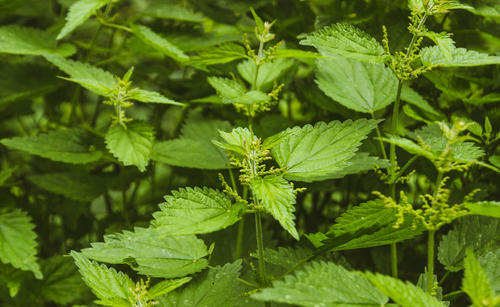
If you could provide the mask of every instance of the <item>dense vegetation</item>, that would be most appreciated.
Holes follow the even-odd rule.
[[[3,306],[311,306],[500,306],[500,189],[498,184],[500,161],[500,3],[496,0],[272,0],[198,1],[182,0],[0,0],[0,301]]]

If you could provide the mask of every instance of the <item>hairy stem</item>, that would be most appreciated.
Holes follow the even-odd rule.
[[[259,268],[259,272],[260,282],[261,286],[265,286],[267,284],[266,271],[264,256],[263,233],[262,227],[261,212],[262,211],[258,210],[255,213],[256,234],[257,242],[257,249]]]
[[[429,230],[428,235],[427,257],[427,265],[428,269],[427,276],[427,292],[432,295],[434,286],[434,258],[435,236],[435,230]]]
[[[401,94],[404,83],[404,79],[399,79],[395,103],[393,109],[392,119],[391,124],[391,133],[395,136],[397,132],[399,121],[399,111],[401,103]],[[391,143],[390,146],[390,163],[391,165],[390,172],[392,180],[390,187],[391,198],[395,199],[396,195],[396,172],[397,168],[396,163],[396,145]],[[392,273],[393,277],[398,278],[397,255],[397,247],[396,243],[391,243],[391,261]],[[417,37],[416,33],[414,33],[407,49],[406,55],[407,59],[413,50]],[[416,31],[418,32],[423,26],[427,18],[427,13],[425,13],[417,27]]]

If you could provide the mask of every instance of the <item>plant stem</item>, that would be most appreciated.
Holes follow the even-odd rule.
[[[255,213],[256,234],[257,242],[257,249],[259,268],[259,276],[261,280],[260,281],[261,286],[266,286],[267,282],[264,255],[263,234],[261,216],[261,211],[257,210]]]
[[[391,124],[391,134],[397,134],[397,130],[399,122],[399,112],[401,101],[401,94],[404,83],[404,79],[399,79],[395,103],[393,109],[392,119]],[[392,180],[390,187],[391,198],[395,199],[396,195],[396,172],[397,168],[396,163],[396,148],[395,144],[390,143],[390,161],[391,167],[390,172]],[[391,261],[392,273],[393,277],[398,278],[397,255],[397,247],[396,243],[391,243]],[[408,58],[412,51],[417,38],[417,34],[413,34],[412,38],[406,52],[406,58]],[[418,32],[424,24],[427,18],[427,13],[425,13],[417,27],[416,32]]]
[[[427,292],[432,295],[434,284],[434,256],[435,234],[435,230],[429,230],[428,233],[427,259],[427,267],[428,271],[427,280]]]
[[[384,144],[382,138],[381,132],[377,124],[376,129],[376,131],[379,142],[379,143],[383,157],[383,158],[387,160],[388,157],[387,156]],[[373,112],[371,114],[373,120],[375,120],[376,119]]]

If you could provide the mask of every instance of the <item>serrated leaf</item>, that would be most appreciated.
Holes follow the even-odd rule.
[[[496,306],[500,301],[500,297],[495,298],[492,288],[491,288],[489,279],[485,271],[471,250],[467,250],[467,254],[464,260],[464,266],[465,270],[462,289],[470,298],[474,306]]]
[[[180,138],[157,143],[153,147],[152,159],[166,164],[184,167],[204,169],[224,169],[229,167],[228,159],[224,150],[212,143],[212,140],[222,141],[218,131],[230,131],[231,125],[225,121],[204,118],[199,113],[193,113],[188,116],[185,124],[182,129]]]
[[[340,55],[362,61],[373,62],[384,62],[384,49],[375,39],[365,32],[354,26],[346,23],[337,23],[307,35],[305,39],[300,41],[300,45],[312,46],[316,48],[322,55],[335,57]]]
[[[153,127],[145,123],[137,122],[128,123],[126,129],[120,125],[114,125],[109,128],[105,138],[106,146],[114,156],[126,166],[135,165],[142,172],[146,170],[146,166],[148,165],[154,141],[154,132]]]
[[[295,266],[305,259],[307,259],[313,255],[313,251],[311,249],[300,247],[296,248],[286,247],[287,248],[281,247],[277,249],[272,249],[266,248],[264,251],[264,258],[266,262],[282,267],[282,268],[289,269]],[[252,254],[256,259],[257,255]]]
[[[88,64],[76,61],[64,59],[65,58],[54,56],[45,56],[46,59],[53,64],[72,77],[64,79],[77,83],[91,91],[102,96],[109,96],[116,85],[116,81],[113,75],[106,71]]]
[[[61,256],[56,256],[47,259],[42,262],[42,270],[44,277],[43,282],[39,286],[39,291],[46,299],[59,304],[68,304],[82,297],[83,291],[85,287],[81,278],[73,261],[69,258]],[[36,292],[38,289],[34,288]]]
[[[31,223],[31,218],[23,211],[17,209],[10,212],[0,214],[0,260],[4,263],[10,264],[14,267],[22,270],[34,272],[33,273],[37,279],[42,279],[43,276],[39,266],[36,261],[37,245],[36,239],[37,235],[32,229],[36,226]]]
[[[444,32],[440,33],[438,33],[431,31],[423,31],[418,35],[424,36],[432,40],[436,44],[439,49],[440,53],[446,60],[451,61],[452,59],[452,53],[455,48],[456,50],[455,43],[449,33]]]
[[[235,302],[240,294],[240,288],[236,279],[239,277],[241,266],[241,259],[234,262],[226,264],[222,267],[218,266],[209,270],[197,278],[179,291],[172,292],[167,295],[157,299],[163,307],[208,307],[235,306]]]
[[[252,298],[263,301],[272,301],[302,306],[380,306],[388,303],[388,298],[374,287],[358,272],[348,271],[340,266],[330,262],[317,261],[309,264],[302,270],[296,272],[294,276],[289,275],[285,277],[283,281],[273,281],[273,288],[267,288],[251,296]]]
[[[66,23],[62,29],[57,37],[57,40],[62,39],[80,25],[84,23],[89,17],[95,14],[97,10],[101,8],[113,0],[80,0],[73,3],[69,9],[66,18]]]
[[[1,143],[11,149],[21,150],[29,153],[35,155],[50,159],[55,161],[78,164],[83,164],[97,161],[102,157],[102,152],[98,151],[92,150],[90,145],[86,142],[89,136],[84,130],[75,128],[64,130],[58,130],[36,136],[18,137],[0,140]]]
[[[212,142],[221,148],[238,153],[245,156],[249,150],[249,145],[256,141],[258,139],[248,128],[236,127],[231,132],[227,132],[219,131],[220,135],[224,140],[225,142],[212,141]]]
[[[131,90],[128,93],[131,99],[146,103],[158,103],[176,105],[180,106],[185,105],[165,97],[159,93],[157,92],[144,90],[136,88]]]
[[[388,276],[368,272],[363,275],[382,292],[399,305],[403,307],[444,307],[445,305],[433,296],[425,292],[420,288],[408,282],[404,282],[398,279]]]
[[[371,113],[384,108],[392,103],[395,99],[395,94],[397,90],[398,80],[394,73],[387,67],[382,64],[365,63],[339,56],[334,59],[319,59],[317,62],[316,82],[319,88],[328,96],[344,106],[355,111],[366,113]]]
[[[32,175],[28,177],[28,180],[41,188],[56,194],[65,196],[66,198],[82,201],[89,201],[93,200],[105,192],[108,187],[106,183],[107,180],[103,177],[95,176],[86,174],[84,173],[76,172],[74,173],[49,173],[37,175]]]
[[[342,123],[338,121],[333,121],[327,124],[323,122],[317,123],[315,126],[307,125],[297,130],[272,149],[272,154],[280,167],[285,168],[284,177],[289,180],[304,181],[308,182],[328,179],[331,178],[338,178],[339,173],[344,172],[347,167],[351,166],[350,159],[354,157],[361,143],[376,126],[379,121],[362,119],[355,121],[348,120]]]
[[[149,28],[145,26],[141,25],[137,25],[132,27],[133,33],[146,44],[177,61],[182,62],[189,60],[189,56],[188,56],[181,50],[176,46],[170,42],[165,38],[154,32]]]
[[[290,183],[281,176],[273,175],[268,175],[264,177],[256,177],[251,180],[250,187],[253,194],[259,201],[260,205],[264,206],[265,210],[271,214],[281,225],[286,230],[296,239],[299,240],[299,235],[295,227],[295,216],[294,216],[296,197],[295,192]]]
[[[500,64],[500,57],[496,56],[490,56],[487,54],[481,53],[463,48],[454,48],[450,50],[450,56],[443,55],[442,52],[438,46],[424,47],[420,52],[421,60],[424,65],[435,65],[449,67],[463,67],[474,66],[489,65]]]
[[[256,67],[254,60],[249,60],[242,62],[237,65],[238,72],[248,83],[253,85],[255,89],[266,91],[270,90],[277,79],[280,78],[286,74],[294,64],[294,61],[289,59],[276,59],[276,60],[265,63],[259,66],[259,70],[258,73],[256,81],[255,79]]]
[[[190,277],[184,277],[184,278],[169,280],[164,280],[156,284],[148,290],[148,297],[152,299],[166,294],[171,292],[176,289],[180,287],[188,282],[192,280],[192,278]]]
[[[200,23],[205,21],[206,19],[201,13],[193,11],[192,9],[185,7],[181,5],[169,3],[155,2],[147,7],[143,13],[146,15],[157,18],[182,21],[189,22],[195,22]]]
[[[493,217],[500,218],[500,202],[496,201],[479,201],[481,202],[467,203],[466,202],[465,207],[469,210],[471,214],[478,215],[488,216]]]
[[[148,275],[154,277],[171,278],[180,277],[200,271],[208,265],[208,261],[202,257],[207,256],[208,252],[205,245],[202,240],[198,239],[193,235],[165,236],[163,233],[153,228],[140,228],[136,227],[133,232],[127,231],[110,235],[105,235],[103,243],[91,243],[92,248],[83,249],[81,253],[86,257],[94,260],[113,264],[126,263],[130,264],[139,274]]]
[[[242,213],[245,209],[244,204],[232,204],[231,199],[223,193],[218,190],[206,188],[182,188],[177,191],[173,191],[171,195],[165,196],[165,202],[159,205],[161,210],[153,214],[155,220],[152,222],[152,226],[166,235],[200,234],[213,232],[227,227],[237,222],[241,217]]]
[[[270,97],[266,94],[260,91],[256,90],[247,91],[245,87],[240,83],[236,81],[226,78],[216,77],[209,77],[207,80],[211,86],[215,89],[218,95],[221,99],[223,103],[235,103],[248,104],[248,105],[266,102],[270,102]]]
[[[0,26],[0,53],[18,54],[27,55],[40,55],[51,54],[65,57],[73,54],[77,51],[74,46],[69,44],[63,44],[58,46],[55,38],[53,35],[41,30],[29,27],[24,27],[16,25]]]
[[[407,215],[404,216],[404,223],[397,228],[393,228],[396,223],[396,213],[394,209],[385,208],[382,200],[374,200],[361,204],[350,209],[337,218],[335,223],[325,235],[320,234],[307,236],[317,248],[321,246],[323,250],[338,251],[372,247],[386,245],[399,242],[413,238],[421,234],[423,231],[422,227],[413,228],[413,220],[411,216]]]
[[[500,248],[495,250],[487,253],[482,256],[478,257],[478,261],[485,271],[494,294],[497,296],[500,294],[500,265],[497,263],[500,258]]]
[[[455,228],[442,237],[438,250],[438,260],[444,265],[447,270],[454,272],[461,270],[463,267],[462,262],[466,255],[466,250],[470,249],[479,256],[489,251],[500,247],[500,240],[497,235],[500,231],[500,224],[497,219],[488,217],[474,216],[467,216],[458,220]]]
[[[109,268],[102,264],[100,265],[97,263],[88,259],[83,255],[74,251],[70,253],[78,267],[84,281],[90,287],[92,291],[101,302],[113,302],[113,304],[102,304],[109,306],[118,306],[129,307],[131,302],[135,302],[135,298],[131,290],[136,287],[130,278],[122,272],[117,272],[114,268]]]
[[[248,57],[245,49],[243,46],[233,43],[226,43],[215,47],[209,48],[201,52],[196,56],[193,56],[184,64],[194,66],[198,68],[205,69],[206,66],[229,63],[236,60]]]

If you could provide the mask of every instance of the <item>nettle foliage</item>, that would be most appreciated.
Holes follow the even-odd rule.
[[[0,134],[0,303],[9,306],[279,306],[499,306],[500,208],[499,172],[500,72],[500,5],[497,1],[405,0],[391,2],[364,0],[298,1],[20,0],[0,3]]]

